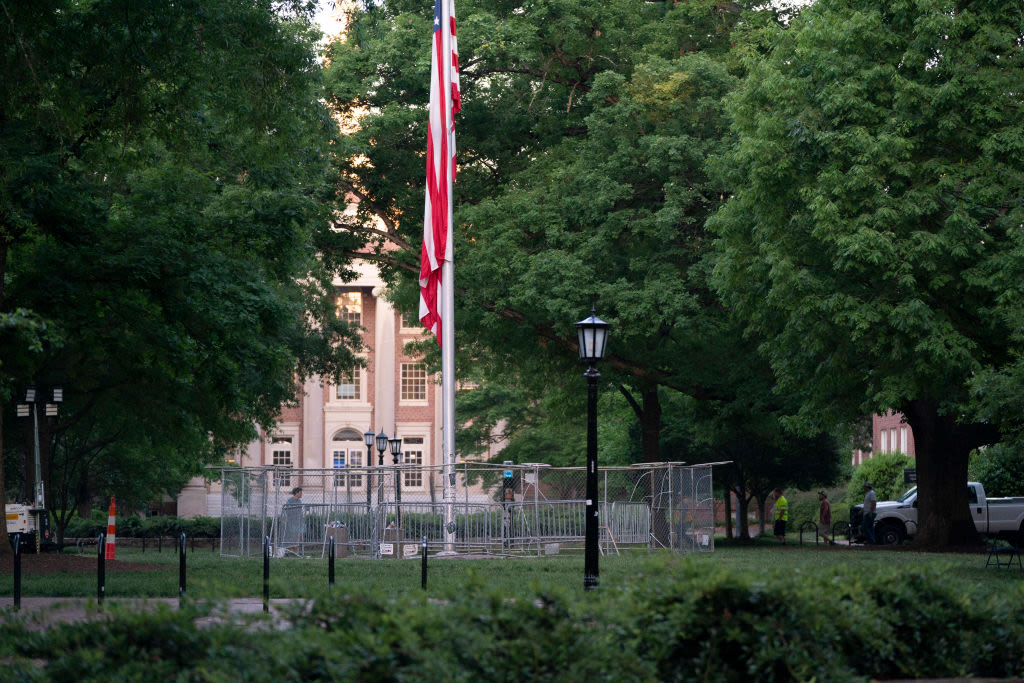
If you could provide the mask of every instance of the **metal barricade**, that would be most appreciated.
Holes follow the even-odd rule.
[[[346,556],[377,557],[400,554],[426,537],[430,548],[438,551],[453,539],[456,551],[495,554],[541,553],[583,547],[585,538],[585,468],[557,468],[542,464],[498,465],[487,463],[462,463],[456,467],[453,499],[446,501],[441,494],[441,468],[415,465],[352,467],[342,469],[224,468],[221,479],[221,554],[248,557],[260,553],[262,538],[269,537],[276,556],[323,557],[330,529],[346,529],[344,535],[334,534],[335,544],[340,543]],[[600,534],[602,549],[666,547],[681,553],[714,551],[714,514],[710,465],[687,466],[680,463],[655,463],[625,467],[609,467],[599,470]],[[300,517],[289,522],[285,505],[296,486],[304,490],[299,503],[287,508]],[[451,519],[451,537],[446,532],[445,519]]]

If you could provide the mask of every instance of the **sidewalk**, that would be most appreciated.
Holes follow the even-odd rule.
[[[134,611],[153,611],[163,604],[176,611],[179,607],[179,600],[175,598],[107,598],[98,609],[95,598],[66,598],[22,597],[20,611],[13,611],[13,597],[1,597],[0,602],[0,623],[21,619],[30,630],[41,630],[57,624],[89,622],[108,619],[113,611],[128,609]],[[197,624],[217,622],[225,616],[220,607],[226,605],[229,614],[259,614],[263,612],[263,598],[237,598],[213,603],[216,607],[209,616],[199,620]],[[280,615],[281,607],[297,601],[289,598],[270,599],[270,612],[279,626],[288,626]]]

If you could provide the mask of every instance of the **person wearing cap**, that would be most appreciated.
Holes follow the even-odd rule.
[[[876,543],[874,532],[875,513],[877,498],[870,480],[863,485],[866,490],[862,511],[862,531],[867,542],[874,544]]]
[[[786,527],[788,519],[788,502],[784,496],[781,488],[775,488],[774,493],[776,498],[774,506],[773,516],[774,522],[774,534],[781,544],[786,545]]]
[[[819,532],[821,537],[830,545],[836,545],[830,533],[832,522],[831,509],[829,500],[825,491],[819,491],[818,495],[820,503],[819,512]]]

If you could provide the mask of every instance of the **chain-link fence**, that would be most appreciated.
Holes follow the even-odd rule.
[[[418,554],[424,536],[430,549],[493,554],[550,554],[584,548],[586,469],[552,467],[541,464],[505,465],[465,463],[456,465],[453,500],[443,500],[441,468],[407,465],[337,469],[225,468],[222,479],[222,555],[240,556],[261,555],[263,538],[269,537],[276,555],[324,557],[330,537],[339,556],[383,557]],[[653,464],[599,469],[600,552],[615,553],[625,549],[666,547],[679,552],[711,552],[714,548],[714,512],[711,465]],[[302,487],[301,498],[292,498],[295,487]]]

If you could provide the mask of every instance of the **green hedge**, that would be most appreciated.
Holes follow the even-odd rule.
[[[117,516],[116,521],[116,533],[119,537],[134,538],[177,537],[183,532],[190,538],[220,538],[220,518],[198,517],[190,519],[168,516],[153,517],[144,519],[134,516]],[[65,538],[93,538],[107,531],[107,515],[98,511],[89,519],[76,518],[69,523],[65,533]]]
[[[290,605],[283,619],[263,627],[248,622],[261,616],[209,620],[191,609],[150,613],[115,613],[111,620],[55,626],[45,633],[27,629],[14,618],[0,625],[0,659],[10,680],[181,680],[228,681],[232,680],[545,681],[845,681],[875,678],[1012,677],[1024,674],[1024,588],[994,596],[967,595],[950,577],[936,571],[882,569],[869,575],[845,569],[804,576],[797,572],[737,573],[690,561],[648,567],[627,585],[604,585],[595,593],[538,589],[515,595],[471,581],[456,593],[399,600],[339,592]]]

